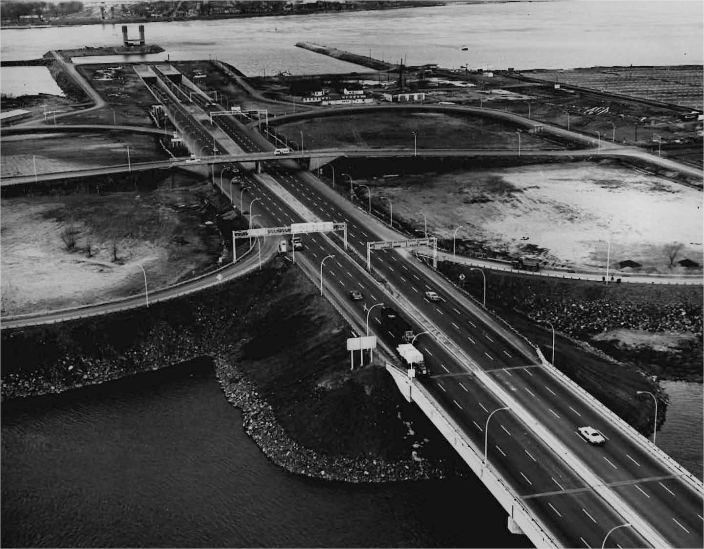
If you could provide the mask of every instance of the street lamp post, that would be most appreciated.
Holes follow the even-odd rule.
[[[381,196],[383,197],[378,197],[384,199],[385,199],[389,201],[390,213],[390,226],[393,227],[393,212],[392,203],[390,199],[390,198]]]
[[[655,444],[656,440],[657,415],[657,399],[654,394],[648,391],[638,391],[635,393],[639,395],[642,394],[648,394],[654,399],[655,403],[654,425],[653,428],[653,444]]]
[[[453,256],[457,255],[456,254],[456,245],[455,247],[456,241],[456,237],[458,230],[464,227],[462,226],[460,226],[456,228],[453,235]]]
[[[417,212],[424,217],[424,238],[427,238],[427,218],[425,214],[421,212]]]
[[[146,272],[142,266],[138,264],[138,265],[143,272],[145,285],[145,298],[147,308],[149,306],[148,293],[147,280],[146,276]]]
[[[371,215],[371,196],[370,189],[367,185],[361,184],[356,184],[354,185],[365,187],[367,191],[368,197],[368,211]]]
[[[521,132],[517,130],[516,132],[518,137],[518,156],[522,155],[521,154]]]
[[[302,156],[304,152],[303,139],[303,134],[302,130],[299,130],[299,131],[301,138],[301,151],[300,149],[301,154]]]
[[[597,151],[597,155],[600,151],[600,143],[601,139],[600,136],[600,132],[598,131],[596,131],[598,138]]]
[[[483,280],[483,305],[486,309],[486,279],[484,271],[482,269],[474,267],[471,267],[470,270],[474,270],[478,271],[482,274]]]
[[[116,125],[116,115],[114,107],[109,109],[112,110],[113,114],[113,125]]]
[[[35,185],[37,182],[37,175],[36,162],[36,158],[34,154],[33,157],[33,165],[34,169]]]
[[[612,143],[615,143],[615,131],[616,127],[614,123],[611,121],[609,121],[612,126]]]
[[[555,359],[555,330],[553,325],[551,321],[547,320],[544,320],[551,326],[552,332],[552,360],[551,362],[554,367]]]
[[[332,255],[328,255],[321,261],[320,274],[320,294],[322,297],[323,293],[323,265],[325,261],[329,258],[333,258],[336,256]]]
[[[131,173],[131,165],[130,152],[130,148],[131,147],[127,146],[127,155],[129,172]]]
[[[249,187],[244,186],[241,188],[240,195],[240,212],[244,211],[243,210],[243,194]]]
[[[252,215],[253,210],[253,206],[256,201],[260,200],[260,197],[256,197],[250,202],[249,217],[249,229],[253,228],[252,227],[252,225],[253,213]]]
[[[417,135],[415,131],[412,131],[412,132],[414,136],[414,157],[418,156],[417,155]]]
[[[531,119],[531,105],[529,101],[527,101],[528,109],[528,119]]]
[[[369,333],[369,318],[371,310],[375,307],[379,306],[383,306],[385,304],[382,302],[373,305],[369,308],[367,309],[366,324],[366,334],[368,337]]]
[[[485,445],[484,457],[483,464],[486,465],[487,457],[488,429],[488,425],[489,421],[493,415],[497,412],[503,410],[507,410],[511,408],[507,407],[503,407],[495,410],[491,412],[486,421],[484,433],[485,435],[485,441],[484,447]]]
[[[334,191],[335,189],[335,173],[334,166],[330,165],[332,172],[332,185]]]
[[[411,342],[411,344],[413,344],[417,338],[421,335],[425,334],[429,334],[432,332],[428,331],[423,331],[414,336]]]
[[[607,533],[602,543],[602,549],[606,548],[605,547],[606,540],[611,533],[615,530],[619,528],[632,526],[629,522],[625,524],[619,525],[614,527],[610,530]]]

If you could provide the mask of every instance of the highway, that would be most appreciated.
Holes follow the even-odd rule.
[[[540,522],[556,535],[558,544],[574,547],[599,547],[607,533],[616,526],[632,523],[634,528],[620,528],[608,536],[609,546],[642,547],[650,544],[689,547],[702,547],[702,494],[687,480],[686,473],[655,459],[640,440],[629,437],[616,423],[544,367],[529,345],[478,306],[456,293],[448,283],[404,252],[389,250],[372,253],[372,266],[409,308],[417,333],[430,326],[434,333],[420,335],[416,343],[425,354],[432,376],[421,382],[457,423],[461,424],[478,448],[484,448],[484,436],[488,435],[487,461],[500,472]],[[261,136],[248,132],[240,122],[222,117],[216,122],[243,150],[258,156],[268,175],[246,174],[250,200],[256,200],[253,208],[279,226],[310,220],[298,203],[323,221],[347,222],[350,254],[343,253],[338,236],[304,235],[303,259],[317,265],[326,255],[336,255],[325,263],[323,271],[327,290],[343,294],[357,288],[363,293],[364,301],[349,304],[349,308],[366,317],[366,307],[390,299],[360,266],[367,242],[405,238],[353,206],[306,171],[299,170],[292,158],[282,159],[260,151],[272,148]],[[588,445],[575,430],[584,424],[598,428],[609,440],[602,448]],[[398,335],[381,331],[378,306],[370,313],[370,327],[392,346]],[[422,294],[431,288],[444,298],[438,303],[430,303]],[[242,155],[222,155],[217,162],[249,158]],[[486,423],[492,412],[509,404],[512,409],[496,412],[488,429]],[[400,150],[386,150],[382,154],[399,155]],[[595,151],[578,151],[592,156]],[[271,191],[280,185],[278,195]]]

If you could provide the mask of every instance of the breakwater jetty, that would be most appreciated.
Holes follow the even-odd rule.
[[[369,57],[356,54],[349,52],[312,43],[304,42],[297,42],[295,46],[311,51],[345,61],[370,68],[374,70],[386,70],[395,69],[399,66]]]

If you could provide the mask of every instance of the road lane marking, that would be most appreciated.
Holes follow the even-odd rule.
[[[436,309],[440,314],[444,316],[444,312],[443,314],[442,311],[436,307]]]
[[[549,387],[545,386],[545,387],[549,392],[553,394],[553,396],[557,396],[556,393],[553,392]]]
[[[476,326],[472,321],[468,321],[471,326],[472,324],[472,327],[476,328]]]
[[[635,485],[636,490],[637,489],[647,497],[650,499],[650,496],[637,485]]]
[[[462,313],[455,308],[453,306],[453,309],[456,313],[461,315]]]
[[[704,517],[702,517],[702,515],[697,514],[698,517],[703,521],[704,521]]]
[[[475,342],[471,337],[467,336],[467,337],[473,344],[477,344]]]
[[[507,457],[506,455],[501,448],[497,445],[495,445],[495,446],[501,454],[505,457]]]
[[[458,408],[463,409],[459,403],[455,400],[453,398],[453,402],[457,405]]]
[[[493,343],[493,340],[486,334],[484,334],[487,339],[491,342]]]
[[[432,290],[432,288],[426,284],[425,283],[425,287],[429,290]]]
[[[397,259],[396,258],[392,256],[391,258],[393,261],[397,261]]]
[[[418,276],[414,274],[413,273],[413,277],[417,279],[418,280],[420,280]]]
[[[502,370],[507,374],[512,377],[512,374],[506,369]]]
[[[481,431],[479,432],[483,432],[482,426],[481,428],[479,425],[475,422],[477,421],[473,421],[474,425]]]
[[[434,356],[433,355],[429,350],[428,351],[426,347],[423,347],[423,350],[429,354],[430,356]]]
[[[664,485],[660,482],[658,482],[664,489],[668,491],[671,495],[675,496],[675,494]]]
[[[364,288],[363,284],[359,282],[358,281],[358,285],[362,288]]]
[[[480,404],[479,402],[479,405],[484,411],[488,413],[488,411],[481,402]]]
[[[616,466],[609,460],[605,456],[601,456],[615,469],[617,469],[617,466]]]
[[[592,549],[590,545],[580,536],[580,540],[582,540],[582,541],[585,545],[587,547],[590,549]]]
[[[344,288],[345,286],[344,282],[340,279],[338,277],[338,280],[341,286]]]
[[[563,491],[564,491],[564,488],[560,485],[561,484],[557,481],[551,476],[551,478],[555,484],[557,484],[558,487]]]
[[[348,271],[345,271],[350,278],[352,278],[352,274]]]
[[[672,516],[672,520],[686,532],[689,534],[690,532],[681,524],[673,517]]]
[[[412,286],[412,289],[417,293],[419,293],[415,286]]]
[[[403,277],[401,276],[400,278],[402,279],[404,283],[408,281]]]
[[[438,386],[444,391],[442,392],[446,392],[446,390],[439,381],[438,383]]]
[[[448,369],[446,368],[444,364],[441,363],[440,366],[448,373],[450,373]]]
[[[375,301],[376,301],[376,297],[370,294],[371,299]]]
[[[402,265],[402,268],[405,270],[409,270],[407,269],[409,268],[404,265]]]
[[[314,253],[316,252],[312,252],[311,250],[311,252],[314,256],[315,257],[317,258],[317,254]]]
[[[529,390],[531,389],[528,389],[527,387],[525,388],[528,393],[531,394],[534,398],[538,398]]]
[[[469,392],[467,388],[460,382],[459,383],[459,384],[465,392]]]
[[[520,473],[527,482],[532,486],[532,482],[525,476],[523,472]]]
[[[560,419],[560,416],[554,412],[551,408],[548,408],[548,409],[556,418]]]
[[[626,454],[626,456],[638,466],[640,467],[640,464],[631,457],[630,455]]]
[[[583,508],[582,509],[582,510],[596,525],[597,521]]]
[[[388,266],[389,270],[392,270],[390,271],[395,272],[395,270],[390,266]]]
[[[548,504],[559,517],[563,517],[562,516],[556,508],[550,503],[548,503]]]
[[[533,376],[533,374],[528,370],[530,369],[525,368],[524,371],[530,375],[532,378]]]
[[[505,350],[503,350],[503,353],[507,355],[510,359],[511,357],[511,355]]]
[[[381,324],[381,320],[380,322],[379,318],[375,318],[374,320],[378,323]]]
[[[456,323],[452,322],[452,324],[455,328],[459,330],[460,328]]]
[[[511,436],[511,433],[501,424],[500,424],[502,429],[510,436]]]
[[[493,361],[494,359],[486,352],[483,353],[489,358],[489,359]]]
[[[524,449],[524,451],[534,462],[538,462],[537,461],[528,451]]]
[[[581,414],[573,408],[570,405],[569,408],[579,416],[581,417]]]

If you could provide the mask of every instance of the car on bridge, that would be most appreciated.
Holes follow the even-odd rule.
[[[591,444],[598,445],[603,445],[606,440],[604,436],[597,430],[592,427],[588,426],[584,426],[577,429],[579,433],[585,440]]]
[[[442,299],[436,292],[432,291],[426,291],[424,295],[429,301],[433,302],[437,302],[442,301]]]
[[[349,292],[350,298],[354,301],[359,301],[363,299],[363,295],[360,291],[355,289],[356,290],[352,290]]]

